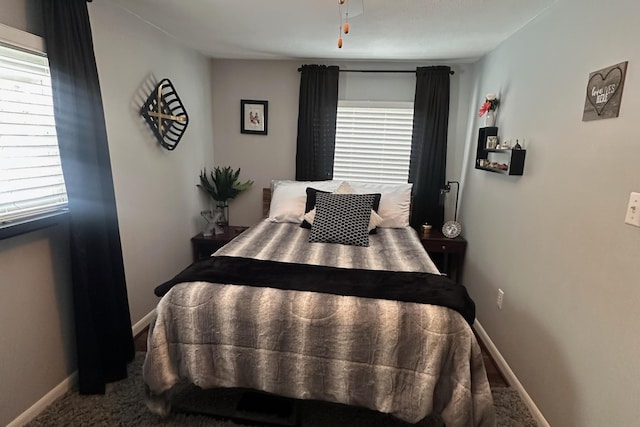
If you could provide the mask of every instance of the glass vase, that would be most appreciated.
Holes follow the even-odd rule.
[[[214,214],[215,220],[217,225],[222,226],[228,226],[229,222],[229,207],[227,201],[216,201],[215,205]]]
[[[213,221],[213,214],[211,210],[205,210],[200,212],[200,215],[204,218],[205,222],[202,231],[203,236],[207,237],[215,234],[214,232],[214,228],[216,224]]]
[[[485,127],[494,127],[495,125],[495,111],[491,110],[489,110],[486,112],[485,119]]]

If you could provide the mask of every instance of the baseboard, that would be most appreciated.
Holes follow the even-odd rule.
[[[516,376],[508,364],[477,319],[476,320],[473,327],[493,359],[501,373],[502,373],[507,381],[519,394],[523,401],[530,411],[532,416],[539,426],[544,427],[550,427],[550,425],[545,418]]]
[[[23,426],[31,421],[43,411],[57,399],[63,395],[73,387],[77,382],[77,371],[74,371],[71,375],[60,383],[34,404],[7,425],[7,427],[19,427]],[[149,325],[155,314],[155,309],[146,315],[132,327],[132,332],[133,336],[137,335],[145,329]]]
[[[60,383],[34,404],[6,426],[9,427],[21,427],[31,421],[43,411],[57,399],[63,395],[77,383],[77,371],[74,371],[72,374]]]
[[[151,322],[155,314],[155,307],[154,309],[137,322],[132,326],[132,332],[134,337],[135,337],[147,327]]]

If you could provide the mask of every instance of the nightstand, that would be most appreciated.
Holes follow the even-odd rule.
[[[458,282],[461,278],[463,262],[466,251],[467,241],[461,236],[452,239],[444,236],[441,231],[432,229],[427,233],[418,233],[421,241],[424,247],[436,264],[439,269],[454,281]]]
[[[214,252],[229,242],[238,235],[245,231],[249,227],[235,226],[224,227],[224,233],[210,236],[204,236],[200,233],[191,238],[194,262],[209,257]]]

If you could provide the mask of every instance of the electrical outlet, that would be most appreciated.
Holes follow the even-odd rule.
[[[502,289],[498,289],[496,303],[498,308],[502,310],[502,306],[504,297],[504,292]]]
[[[629,202],[627,210],[625,219],[625,223],[639,227],[640,227],[640,193],[632,192],[630,196]]]

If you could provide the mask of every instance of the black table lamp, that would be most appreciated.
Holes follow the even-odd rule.
[[[459,197],[459,182],[457,181],[447,181],[446,185],[440,191],[440,197],[439,199],[440,205],[444,205],[446,194],[450,192],[451,190],[451,184],[456,184],[456,195],[455,204],[454,217],[454,221],[457,221],[458,195]]]

